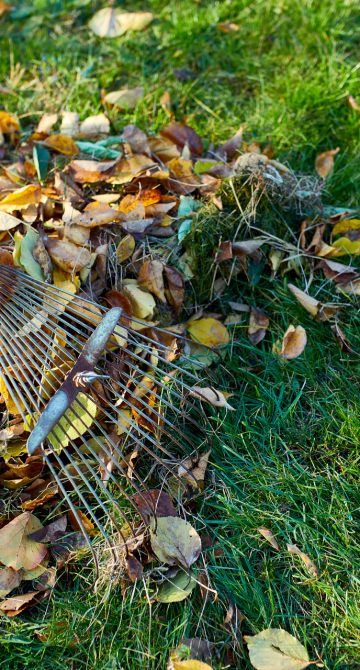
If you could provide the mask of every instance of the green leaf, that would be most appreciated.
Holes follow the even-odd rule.
[[[164,603],[179,602],[185,599],[192,591],[195,587],[197,582],[192,571],[188,572],[183,571],[179,571],[174,577],[161,584],[155,596],[156,601]]]
[[[82,153],[89,154],[93,158],[100,159],[115,159],[119,158],[122,154],[120,151],[108,148],[99,142],[94,143],[86,141],[77,141],[77,145]]]
[[[33,148],[33,159],[39,181],[42,182],[46,179],[50,157],[50,154],[46,147],[41,144],[35,144]]]
[[[21,240],[19,260],[20,264],[24,271],[32,277],[41,281],[45,280],[44,274],[40,265],[35,259],[32,252],[39,238],[39,235],[33,228],[29,227],[26,234]]]
[[[186,219],[180,224],[177,235],[178,237],[178,241],[181,242],[187,235],[191,230],[192,224],[192,219]]]

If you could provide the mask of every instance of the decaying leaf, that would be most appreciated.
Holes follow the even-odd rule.
[[[0,232],[7,231],[12,229],[22,223],[21,220],[10,214],[6,212],[2,211],[0,211]]]
[[[249,324],[248,333],[249,340],[255,345],[259,344],[265,336],[269,325],[269,319],[263,310],[255,307],[251,307]]]
[[[73,243],[67,240],[62,240],[54,238],[49,238],[46,243],[46,247],[50,257],[55,264],[61,269],[70,273],[79,271],[90,264],[91,258],[91,254],[89,250],[84,247],[80,247]]]
[[[322,269],[324,274],[326,278],[334,281],[338,284],[346,284],[360,277],[360,272],[357,268],[350,266],[345,265],[328,259],[324,259],[319,263],[318,267]]]
[[[212,317],[205,318],[202,318],[188,322],[187,327],[189,334],[194,341],[210,347],[216,347],[228,344],[229,342],[229,334],[225,326],[218,320]]]
[[[324,152],[318,155],[315,162],[315,168],[319,176],[325,179],[333,169],[334,165],[334,157],[339,153],[340,149],[338,146],[338,148]]]
[[[208,402],[212,405],[216,407],[223,407],[232,411],[236,409],[227,402],[225,395],[222,392],[210,387],[203,387],[193,386],[190,392],[190,394],[200,399]]]
[[[305,329],[301,326],[296,326],[290,325],[287,330],[283,337],[281,348],[279,354],[282,358],[289,360],[295,359],[302,354],[305,348],[307,341],[307,337]]]
[[[166,301],[164,290],[164,286],[163,271],[164,267],[162,262],[157,260],[146,260],[141,266],[138,277],[138,283],[140,287],[146,289],[155,295],[161,302],[165,303]]]
[[[10,213],[16,210],[22,210],[32,204],[39,204],[41,197],[41,186],[30,184],[10,193],[1,200],[0,201],[0,211]]]
[[[254,636],[243,636],[248,647],[250,660],[256,670],[302,670],[310,664],[309,656],[304,646],[298,640],[283,629],[270,628],[260,632]]]
[[[169,495],[161,490],[152,489],[140,492],[133,495],[132,499],[135,504],[138,511],[144,518],[157,517],[162,517],[177,516],[177,512],[173,503]]]
[[[202,661],[196,659],[178,660],[170,658],[168,665],[168,670],[212,670],[212,667],[208,664]]]
[[[159,560],[170,565],[181,565],[188,569],[198,558],[201,551],[201,542],[200,537],[194,528],[187,522],[180,518],[171,516],[152,519],[150,526],[150,534],[151,546],[155,554]]]
[[[132,235],[128,234],[123,238],[122,238],[117,247],[116,254],[117,262],[122,263],[128,259],[133,253],[135,249],[136,244],[135,239]]]
[[[204,481],[211,450],[209,450],[196,457],[189,457],[186,459],[179,465],[177,474],[179,478],[183,479],[194,489],[198,489],[202,488]]]
[[[133,314],[136,317],[141,319],[152,318],[156,305],[155,301],[153,297],[150,293],[144,291],[138,286],[133,284],[129,284],[123,287],[123,291],[126,297],[128,297],[131,303]]]
[[[263,526],[262,526],[257,529],[260,534],[272,545],[272,547],[278,551],[280,550],[279,544],[278,543],[271,530]]]
[[[30,539],[29,534],[43,527],[41,523],[34,515],[29,512],[24,512],[0,529],[0,561],[6,566],[18,570],[22,568],[29,570],[39,565],[47,553],[47,549],[45,545]]]
[[[315,578],[318,574],[318,570],[316,566],[312,560],[303,552],[298,548],[296,544],[287,544],[287,549],[290,553],[298,555],[304,563],[310,574]]]
[[[16,570],[10,567],[0,567],[0,598],[3,598],[20,584],[22,579],[22,574],[20,570]]]
[[[41,596],[38,591],[34,591],[29,593],[21,594],[5,600],[0,603],[0,611],[10,617],[16,616],[19,614],[32,604],[34,604]]]
[[[89,23],[89,27],[97,36],[102,37],[114,38],[122,35],[129,31],[142,31],[150,24],[154,17],[152,13],[148,12],[122,12],[119,8],[107,7],[98,11],[92,18]]]
[[[326,321],[332,318],[341,309],[341,305],[328,303],[324,304],[318,301],[294,285],[292,284],[288,284],[288,288],[293,294],[301,305],[315,318],[320,321]]]
[[[188,596],[196,586],[196,579],[191,571],[187,572],[183,570],[179,570],[175,576],[168,577],[158,588],[155,596],[155,600],[162,603],[180,602],[181,601],[188,597]]]
[[[61,134],[49,136],[43,143],[48,149],[58,152],[67,156],[72,156],[78,154],[79,150],[76,144],[73,139],[69,136]]]

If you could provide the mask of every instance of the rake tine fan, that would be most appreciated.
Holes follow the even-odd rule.
[[[90,537],[79,510],[84,510],[110,549],[115,545],[108,528],[114,527],[120,536],[119,544],[127,552],[127,542],[122,530],[125,525],[136,537],[136,531],[124,510],[125,501],[132,503],[134,490],[141,497],[146,489],[149,472],[158,467],[161,473],[170,473],[175,476],[180,462],[204,447],[207,437],[207,420],[201,404],[191,394],[192,387],[199,384],[199,378],[182,352],[182,366],[176,363],[181,339],[172,333],[128,317],[118,308],[109,309],[32,278],[12,266],[0,265],[0,379],[2,388],[23,420],[29,435],[27,446],[29,454],[40,452],[95,556]],[[128,459],[129,452],[135,453],[142,463],[133,469]]]

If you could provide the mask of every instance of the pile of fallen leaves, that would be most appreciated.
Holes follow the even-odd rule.
[[[360,255],[360,221],[352,211],[317,206],[316,212],[304,218],[289,241],[262,230],[257,222],[241,227],[241,208],[231,238],[223,239],[222,220],[228,206],[221,195],[231,189],[236,203],[239,176],[257,187],[256,193],[272,193],[300,185],[291,169],[273,158],[269,147],[243,143],[243,129],[219,147],[207,146],[191,126],[173,120],[157,135],[148,135],[133,124],[123,128],[121,134],[112,134],[107,108],[122,109],[134,104],[128,93],[112,92],[103,96],[104,113],[80,121],[77,113],[45,114],[35,130],[22,132],[17,118],[0,110],[0,263],[16,265],[32,277],[108,306],[121,306],[130,317],[167,327],[189,337],[189,352],[202,368],[215,362],[211,352],[231,341],[229,330],[248,313],[248,338],[258,346],[270,329],[270,317],[258,306],[229,301],[226,319],[207,305],[194,312],[191,294],[191,280],[196,273],[196,258],[186,246],[203,208],[211,204],[218,214],[218,228],[212,252],[213,284],[219,299],[232,278],[240,274],[249,282],[256,266],[272,278],[290,273],[293,277],[320,273],[344,298],[360,294],[360,271],[350,263],[338,263],[338,257]],[[59,492],[38,458],[24,456],[26,437],[23,423],[1,383],[3,424],[0,434],[1,463],[0,484],[4,491],[15,493],[22,512],[9,522],[4,513],[1,518],[0,541],[0,594],[3,598],[17,588],[22,592],[0,603],[0,610],[13,616],[48,594],[55,582],[56,566],[62,566],[84,543],[75,519],[70,513],[44,526],[32,512],[39,506],[47,512],[49,503]],[[149,516],[149,527],[132,546],[130,539],[123,560],[129,581],[151,575],[153,599],[166,603],[184,599],[199,583],[203,593],[214,596],[205,572],[194,568],[202,547],[198,532],[186,521],[180,518],[169,495],[156,490],[157,519],[144,508],[144,499],[137,501],[141,517]],[[310,662],[304,648],[284,631],[270,630],[247,640],[254,668],[276,667],[276,654],[292,656],[288,668],[305,668]],[[303,290],[289,283],[291,294],[314,319],[329,324],[344,352],[353,352],[340,327],[340,302],[324,303],[308,292],[310,281]],[[308,339],[304,326],[290,324],[281,339],[273,343],[273,355],[288,361],[302,355]],[[232,409],[223,393],[194,386],[192,393],[214,405]],[[323,153],[316,159],[316,172],[324,181],[332,170],[337,149]],[[178,649],[168,663],[171,668],[209,668],[202,660],[182,656]],[[209,453],[200,464],[188,463],[181,475],[198,466],[203,481]],[[82,519],[90,535],[95,531],[86,516]],[[24,583],[31,580],[35,589],[24,593]],[[288,548],[290,552],[305,556],[300,550]]]

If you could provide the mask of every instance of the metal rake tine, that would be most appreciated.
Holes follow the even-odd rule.
[[[126,472],[118,461],[114,459],[113,455],[108,451],[104,445],[101,446],[105,452],[118,468],[123,475],[128,479],[127,473]],[[71,410],[74,414],[81,422],[92,435],[96,440],[96,436],[93,432],[90,427],[85,424],[83,420],[76,412],[72,406]],[[120,489],[123,495],[131,502],[131,498],[121,489],[120,485],[112,473],[108,473],[111,475],[111,478],[114,482]],[[83,442],[89,450],[93,451],[90,446],[85,439],[84,436],[79,434],[79,437],[81,437]],[[41,398],[37,390],[32,384],[32,387],[36,396],[37,394],[39,398],[45,405],[45,400]],[[101,424],[97,423],[98,428],[101,429],[104,436],[109,442],[110,440],[107,434],[102,430]],[[137,491],[141,496],[142,494],[141,489],[136,485],[132,482],[131,482],[133,486]],[[76,402],[87,412],[86,407],[77,398]],[[41,364],[43,364],[43,360],[42,360],[40,355],[35,354]],[[56,392],[56,390],[51,382],[51,380],[47,380],[52,389]],[[114,448],[118,451],[118,446],[111,441]],[[34,375],[37,382],[40,386],[40,380]],[[142,447],[144,445],[137,439],[138,444]],[[140,477],[135,473],[141,484],[142,484]],[[71,441],[72,446],[76,449],[76,445]],[[120,453],[121,457],[125,459],[125,455]],[[32,373],[28,366],[26,366],[28,371]],[[19,353],[15,348],[15,353],[19,355]],[[49,372],[52,372],[51,368],[47,368]],[[116,504],[116,500],[112,499],[112,502]],[[99,465],[103,465],[101,461],[99,461]],[[124,518],[126,524],[128,519]],[[132,437],[132,432],[128,434]],[[6,330],[10,333],[9,329]],[[136,427],[136,424],[133,425]],[[70,457],[68,453],[68,457]]]

